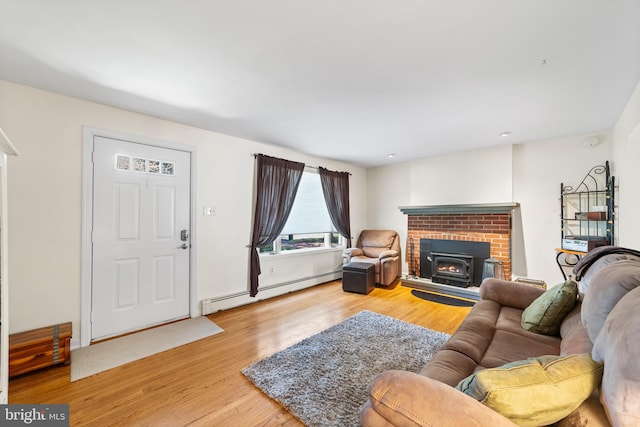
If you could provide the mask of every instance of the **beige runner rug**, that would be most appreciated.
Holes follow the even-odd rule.
[[[201,316],[172,323],[96,344],[71,351],[71,382],[75,381],[118,366],[164,351],[208,337],[223,331],[220,327],[205,316]]]

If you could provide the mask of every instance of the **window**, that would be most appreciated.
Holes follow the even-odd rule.
[[[336,232],[329,215],[324,198],[319,174],[311,172],[304,172],[302,176],[290,215],[280,237],[270,245],[260,249],[260,253],[276,253],[313,248],[326,248],[342,246],[342,237]]]

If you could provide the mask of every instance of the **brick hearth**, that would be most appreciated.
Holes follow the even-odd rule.
[[[451,240],[458,240],[484,242],[490,242],[490,253],[492,257],[502,261],[507,279],[511,279],[511,210],[507,212],[493,213],[421,213],[415,214],[405,211],[408,215],[408,241],[407,254],[408,270],[411,274],[413,269],[419,275],[420,267],[420,238]],[[410,245],[413,240],[413,268],[410,257],[411,252]]]

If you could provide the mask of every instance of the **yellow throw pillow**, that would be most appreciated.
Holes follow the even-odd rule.
[[[558,335],[561,322],[571,310],[574,306],[577,300],[578,290],[577,284],[572,280],[569,280],[548,290],[535,300],[523,311],[521,319],[521,326],[525,329],[532,332],[548,335]]]
[[[601,382],[603,370],[603,364],[593,361],[589,354],[560,356],[545,356],[509,363],[500,367],[481,370],[461,381],[456,388],[494,410],[520,426],[538,426],[552,424],[566,417],[591,395]]]

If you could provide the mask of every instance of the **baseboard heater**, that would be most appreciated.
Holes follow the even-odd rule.
[[[249,295],[249,290],[244,291],[219,297],[205,299],[201,300],[201,309],[202,315],[206,315],[219,311],[221,310],[215,307],[216,303],[233,299],[244,297]],[[276,289],[310,280],[317,279],[342,273],[341,269],[336,271],[310,276],[305,277],[294,280],[282,282],[265,286],[260,286],[259,290],[263,292],[269,290]],[[256,298],[255,301],[260,301],[260,298]],[[310,286],[315,286],[315,284],[311,284]],[[238,304],[239,305],[243,305],[246,303]]]

